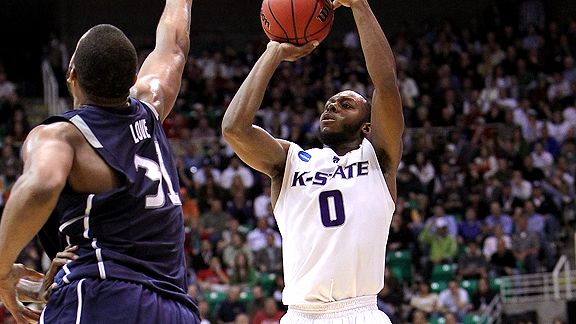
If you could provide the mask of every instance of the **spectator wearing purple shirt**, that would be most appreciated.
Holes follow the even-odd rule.
[[[487,230],[488,234],[493,233],[493,229],[496,224],[500,224],[505,234],[511,234],[513,230],[513,220],[508,214],[502,213],[501,207],[499,202],[494,201],[490,203],[490,215],[487,216],[485,220],[485,225],[487,226]]]

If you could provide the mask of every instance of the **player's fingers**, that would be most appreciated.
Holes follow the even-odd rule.
[[[58,252],[54,260],[53,261],[65,262],[74,260],[78,258],[78,257],[75,253],[71,252],[67,252],[65,251],[63,252]]]
[[[24,278],[33,281],[39,281],[43,280],[44,276],[43,274],[38,272],[34,270],[29,268],[26,268],[22,270],[22,272],[19,278]]]
[[[64,252],[73,252],[77,250],[78,250],[79,247],[76,245],[70,245],[65,248]]]
[[[34,310],[27,307],[25,307],[22,313],[23,315],[26,319],[28,323],[37,323],[39,320],[41,315],[41,311],[37,310]]]
[[[334,0],[332,3],[333,8],[334,10],[340,7],[341,6],[343,5],[337,0]]]

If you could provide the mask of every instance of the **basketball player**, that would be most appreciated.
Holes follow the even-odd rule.
[[[384,281],[385,249],[396,197],[396,172],[402,153],[401,138],[404,126],[400,98],[396,82],[395,64],[392,52],[384,34],[370,8],[367,0],[338,0],[333,6],[342,5],[351,8],[359,34],[369,73],[375,87],[371,102],[354,91],[342,91],[329,98],[320,117],[320,135],[324,148],[304,150],[296,144],[274,138],[262,129],[251,124],[262,101],[267,85],[275,70],[282,61],[293,61],[311,52],[318,42],[298,47],[285,43],[270,42],[233,99],[225,114],[222,126],[225,138],[235,151],[248,165],[272,177],[272,202],[276,219],[283,238],[283,253],[285,288],[283,292],[283,302],[288,305],[288,313],[282,318],[282,323],[389,323],[388,316],[377,310],[376,295],[382,289]]]
[[[137,56],[134,46],[120,30],[110,25],[98,25],[87,31],[79,41],[70,63],[67,80],[74,102],[75,110],[50,118],[30,132],[23,146],[24,172],[15,184],[3,214],[0,230],[0,297],[19,324],[38,320],[42,323],[199,323],[196,305],[186,293],[187,275],[184,259],[184,237],[182,213],[175,162],[161,123],[170,112],[179,92],[182,74],[190,46],[189,33],[192,0],[167,0],[157,28],[156,46],[137,73]],[[60,233],[69,244],[78,246],[76,259],[66,264],[55,277],[56,285],[40,317],[18,301],[14,288],[20,276],[28,274],[19,267],[12,265],[18,254],[48,220],[51,214],[57,218]]]

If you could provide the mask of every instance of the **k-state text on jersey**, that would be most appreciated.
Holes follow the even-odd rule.
[[[337,177],[341,179],[351,179],[356,177],[368,175],[368,169],[369,161],[362,161],[360,162],[356,162],[344,167],[338,166],[333,173],[329,173],[318,171],[315,172],[307,171],[302,172],[298,171],[294,172],[291,187],[300,186],[305,186],[309,184],[322,186],[326,184],[328,180]]]
[[[130,125],[129,126],[134,142],[137,143],[144,139],[151,138],[151,136],[149,133],[146,123],[146,119],[141,119]]]

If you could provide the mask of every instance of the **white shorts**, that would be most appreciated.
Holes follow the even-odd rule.
[[[363,296],[322,304],[290,305],[287,312],[281,319],[280,324],[306,324],[310,323],[319,324],[358,324],[362,323],[371,324],[391,324],[388,316],[377,308],[376,296]]]

